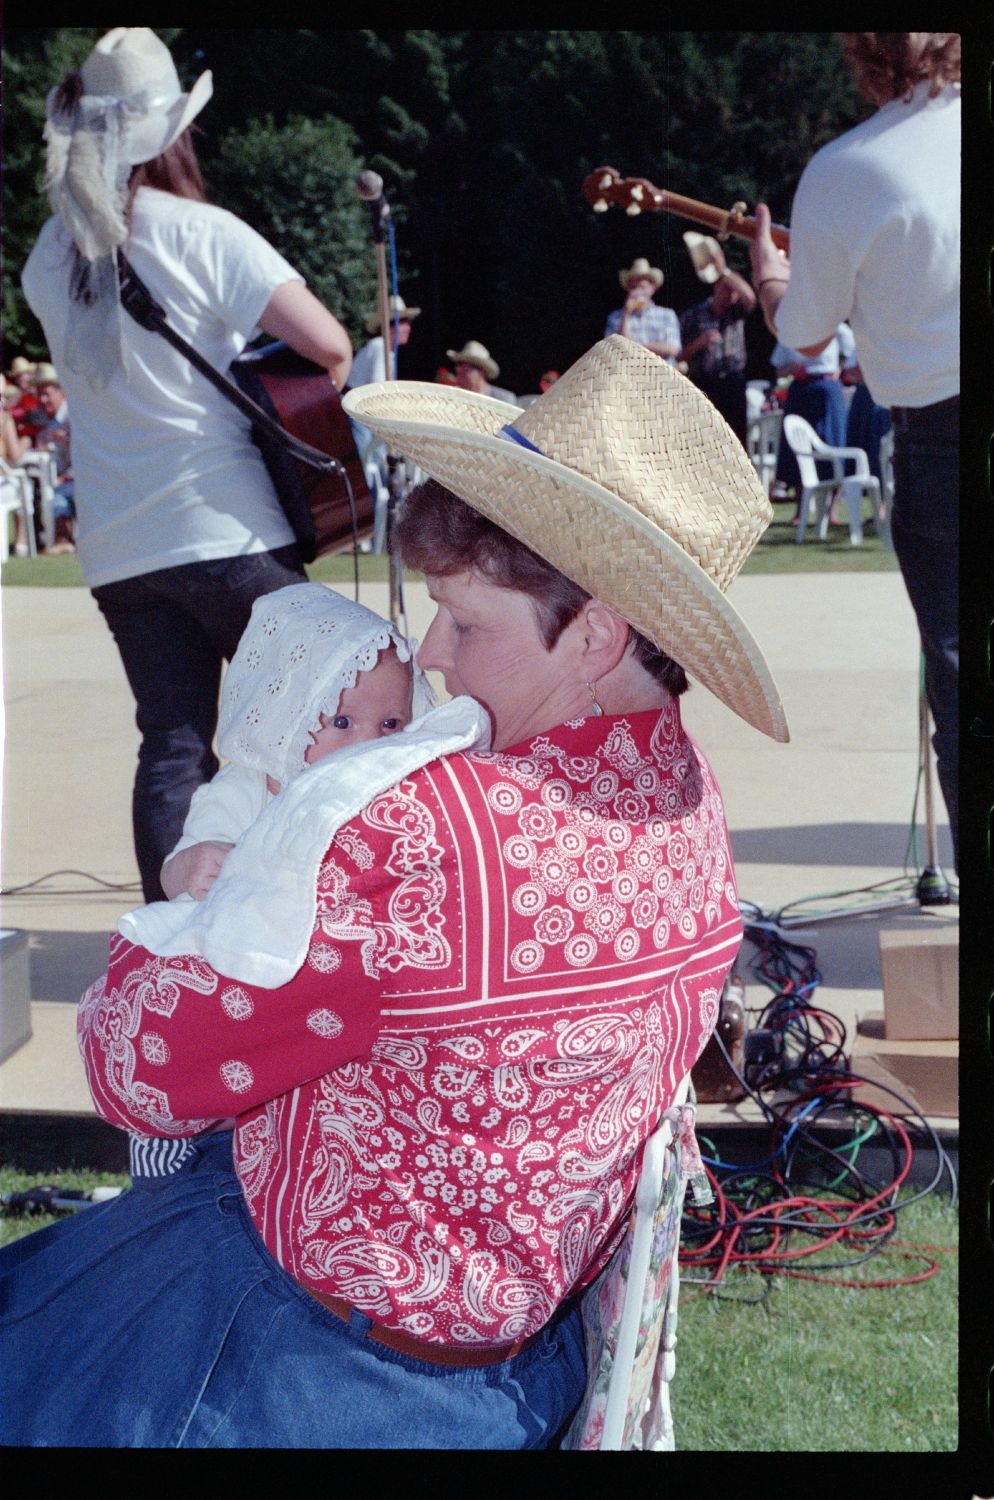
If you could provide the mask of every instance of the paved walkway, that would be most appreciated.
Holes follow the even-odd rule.
[[[731,594],[768,656],[787,706],[793,742],[779,747],[752,730],[698,686],[685,699],[684,720],[712,760],[725,798],[742,899],[767,910],[820,893],[852,891],[902,874],[918,770],[918,642],[912,613],[897,573],[753,575],[736,580]],[[2,599],[6,723],[2,855],[3,887],[16,892],[2,902],[3,926],[28,932],[34,1036],[0,1066],[0,1111],[89,1114],[89,1103],[73,1041],[72,1012],[79,994],[105,967],[106,937],[120,913],[141,900],[131,846],[130,791],[137,746],[132,703],[115,647],[86,589],[7,588]],[[816,1001],[841,1017],[852,1035],[857,1016],[882,1008],[878,940],[882,926],[957,921],[957,907],[921,909],[914,903],[905,913],[812,926],[791,936],[814,947],[824,979]],[[432,612],[423,585],[407,583],[410,630],[423,636]],[[386,585],[363,585],[363,602],[385,614],[388,606]],[[951,876],[951,845],[944,820],[940,825],[939,859]],[[769,997],[765,987],[750,981],[746,1004],[758,1007]],[[719,1107],[712,1112],[734,1118],[738,1108]]]

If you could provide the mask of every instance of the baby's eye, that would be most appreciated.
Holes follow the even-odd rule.
[[[388,732],[393,732],[402,727],[402,722],[400,718],[396,717],[390,717],[382,721],[380,728]]]
[[[352,722],[348,715],[337,715],[332,722],[332,726],[337,730],[346,730],[350,728]]]

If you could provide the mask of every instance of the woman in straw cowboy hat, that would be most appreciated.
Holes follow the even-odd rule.
[[[159,868],[179,835],[192,794],[218,768],[212,746],[222,663],[232,656],[256,596],[306,578],[295,542],[245,418],[160,336],[137,325],[120,306],[116,261],[122,249],[174,325],[214,366],[224,369],[260,328],[321,364],[342,387],[351,363],[351,345],[342,326],[305,287],[298,272],[246,224],[206,201],[190,128],[212,94],[211,74],[205,71],[186,93],[165,44],[150,29],[117,27],[101,37],[80,69],[51,91],[47,103],[47,187],[55,215],[45,224],[23,272],[24,294],[43,327],[71,408],[78,519],[75,539],[83,573],[117,643],[134,697],[142,739],[133,799],[135,849],[146,900],[160,899]]]
[[[424,569],[437,610],[420,659],[488,711],[494,748],[450,754],[384,790],[334,838],[307,904],[313,926],[304,965],[275,990],[228,980],[199,958],[160,959],[115,938],[109,972],[83,999],[79,1035],[96,1107],[106,1119],[146,1134],[189,1136],[234,1113],[234,1169],[226,1135],[195,1139],[196,1165],[0,1252],[6,1266],[12,1387],[0,1428],[4,1441],[366,1447],[541,1448],[561,1444],[586,1386],[579,1295],[610,1258],[628,1216],[645,1140],[706,1043],[742,932],[722,802],[708,763],[681,727],[679,699],[691,674],[766,735],[786,739],[785,715],[762,654],[724,593],[770,518],[767,499],[737,441],[691,384],[634,342],[616,336],[593,347],[524,413],[458,389],[405,381],[366,387],[345,397],[348,410],[434,477],[408,497],[396,534],[406,560]]]
[[[672,365],[676,364],[681,346],[679,318],[671,308],[658,305],[652,300],[665,279],[661,268],[651,266],[645,257],[637,257],[629,268],[619,270],[619,280],[626,295],[624,305],[608,314],[604,336],[619,333],[644,345]]]

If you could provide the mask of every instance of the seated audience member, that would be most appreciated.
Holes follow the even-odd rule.
[[[476,340],[468,340],[461,350],[446,350],[447,356],[455,365],[455,386],[517,405],[517,398],[511,391],[492,384],[500,373],[499,366],[489,353],[488,349]]]
[[[816,356],[807,356],[778,342],[771,353],[770,362],[777,374],[791,376],[783,408],[784,415],[795,414],[805,419],[824,442],[836,448],[846,444],[847,405],[840,375],[842,360],[855,354],[851,329],[840,323],[835,335]],[[772,499],[787,499],[789,490],[798,491],[801,483],[796,457],[782,432],[778,451],[776,481]],[[830,475],[832,469],[823,463],[819,467],[819,474]]]
[[[875,402],[866,383],[854,352],[848,361],[844,361],[840,377],[844,386],[851,387],[853,391],[848,410],[845,441],[846,446],[857,447],[866,452],[871,473],[881,481],[880,444],[893,425],[889,409]]]
[[[73,523],[75,517],[74,482],[71,464],[69,415],[67,402],[54,367],[48,363],[40,363],[35,371],[33,383],[39,406],[45,418],[36,435],[34,445],[36,450],[52,452],[55,462],[57,476],[53,509],[55,536],[48,539],[47,552],[56,553],[74,552]]]
[[[615,336],[595,346],[526,412],[404,380],[347,393],[343,405],[431,477],[407,496],[395,537],[405,566],[423,572],[435,610],[418,655],[455,699],[474,698],[492,733],[492,750],[461,749],[371,784],[310,867],[251,861],[252,888],[265,915],[280,900],[295,939],[277,973],[254,977],[189,951],[164,959],[115,933],[108,971],[82,998],[77,1033],[96,1111],[147,1140],[146,1168],[119,1197],[0,1249],[0,1314],[6,1358],[0,1441],[10,1446],[493,1450],[560,1448],[588,1385],[582,1301],[625,1234],[646,1142],[708,1041],[743,930],[725,814],[712,769],[680,719],[689,677],[775,741],[789,737],[780,697],[757,642],[725,593],[770,519],[771,507],[742,448],[691,384],[634,341]],[[339,750],[335,770],[398,753],[414,724],[373,745]],[[318,764],[271,799],[271,815],[308,789]],[[287,852],[314,842],[308,818],[288,824]],[[180,1169],[162,1168],[156,1146],[187,1147]]]
[[[656,304],[653,298],[665,279],[661,268],[651,266],[645,257],[637,257],[629,268],[619,270],[619,279],[626,296],[623,306],[609,313],[605,327],[605,336],[615,333],[631,338],[674,365],[681,351],[680,323],[674,309]]]
[[[33,378],[38,365],[19,355],[12,363],[9,376],[19,393],[19,399],[14,402],[10,409],[20,435],[32,441],[38,428],[45,420],[32,386]]]

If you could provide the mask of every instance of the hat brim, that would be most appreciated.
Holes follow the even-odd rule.
[[[144,119],[136,120],[125,135],[125,150],[131,165],[138,165],[154,159],[170,148],[179,138],[209,101],[213,92],[212,72],[208,69],[200,76],[187,94],[182,94],[166,111],[150,112]]]
[[[472,355],[467,355],[464,351],[446,350],[447,358],[456,363],[464,363],[481,370],[489,381],[495,380],[500,373],[498,364],[492,360],[484,360]]]
[[[346,411],[386,440],[389,449],[408,458],[482,514],[534,550],[573,581],[611,607],[743,719],[778,742],[788,741],[789,732],[781,698],[760,647],[732,604],[704,570],[662,528],[603,485],[554,460],[498,435],[508,419],[508,403],[449,387],[417,382],[388,382],[359,388],[343,396]]]
[[[408,307],[398,315],[397,322],[410,322],[420,315],[421,311],[420,307]],[[380,317],[377,313],[366,319],[365,326],[367,332],[371,334],[378,334],[380,330]],[[394,317],[392,313],[389,322],[394,323]]]
[[[623,290],[627,291],[631,281],[639,279],[650,280],[657,291],[664,283],[664,275],[657,267],[646,271],[637,271],[627,270],[619,273],[619,280]]]

